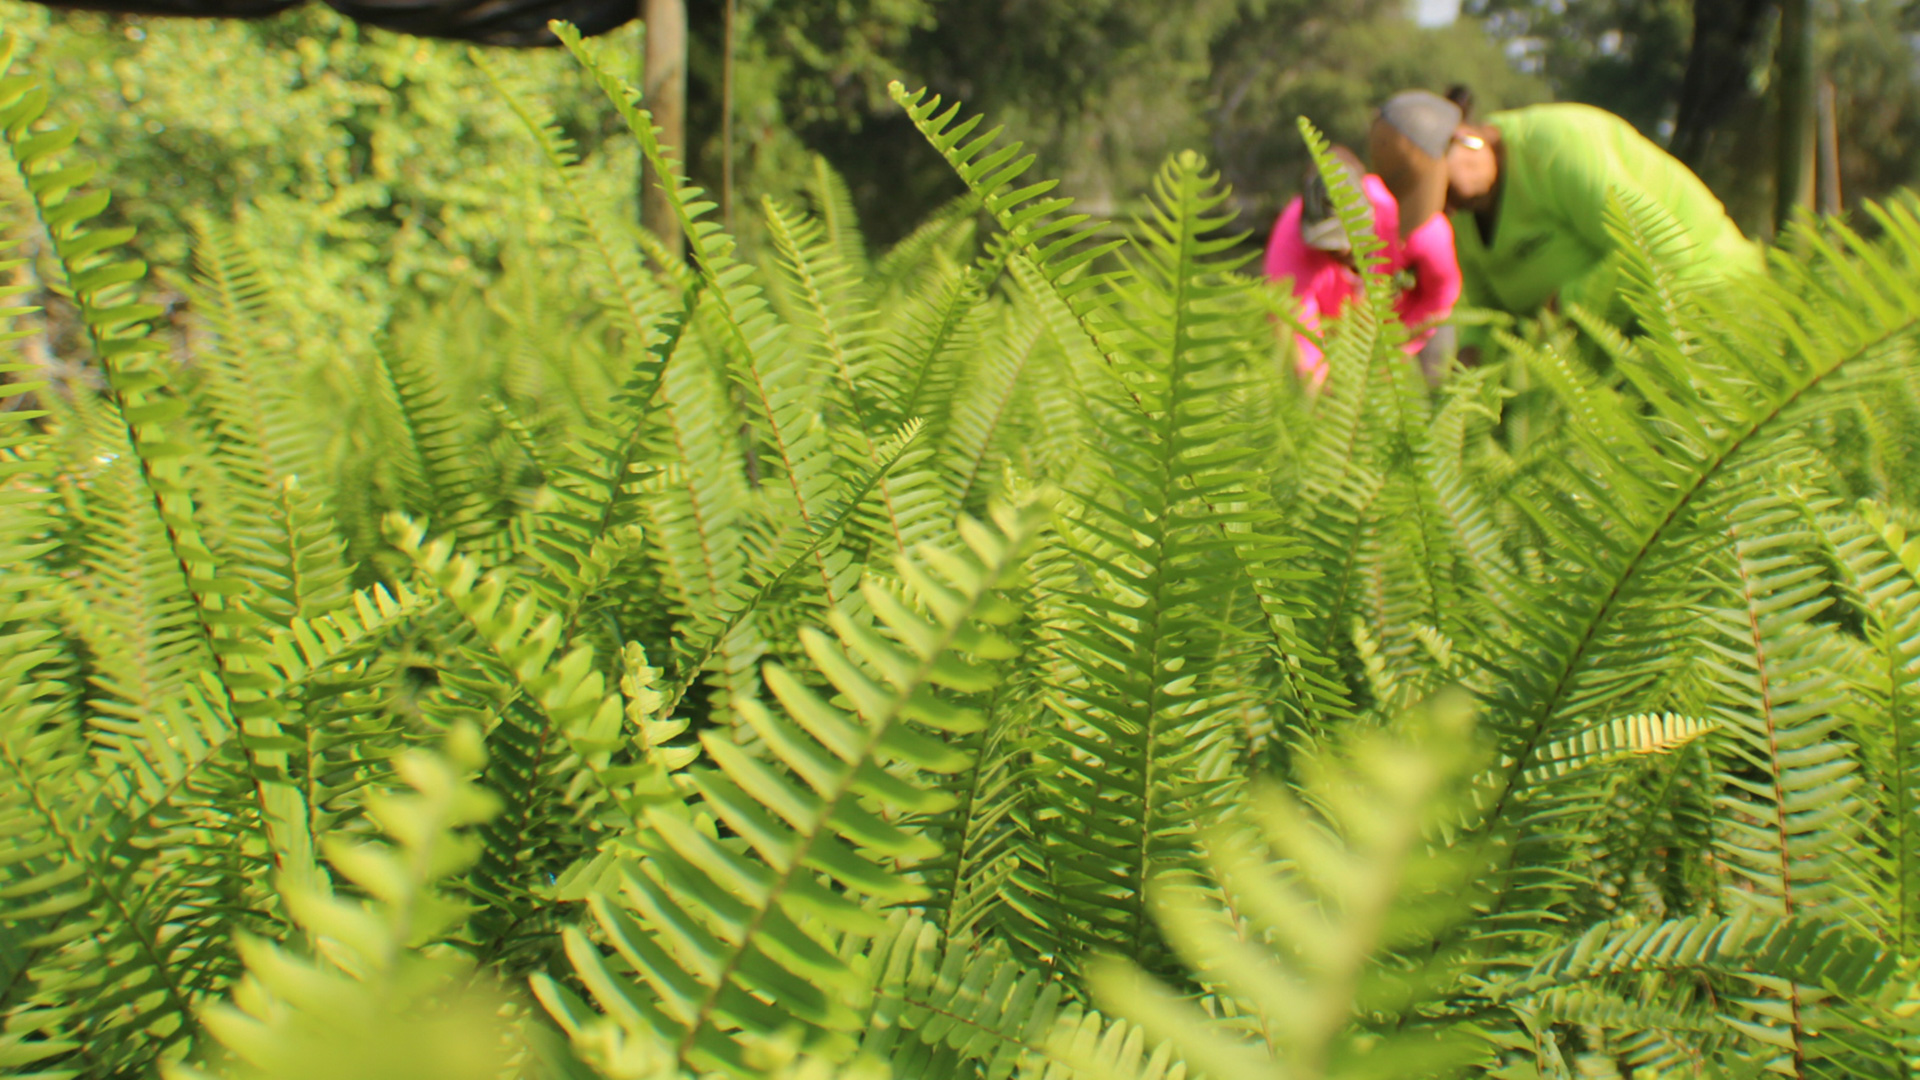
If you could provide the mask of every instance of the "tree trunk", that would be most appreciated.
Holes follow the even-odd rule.
[[[643,80],[644,103],[660,132],[661,141],[668,155],[684,162],[688,38],[685,0],[642,0],[645,25],[645,66]],[[643,160],[641,171],[641,220],[676,256],[684,253],[684,240],[668,199],[654,170]]]
[[[1755,69],[1766,60],[1762,43],[1775,0],[1695,0],[1693,7],[1693,33],[1668,150],[1698,172],[1707,158],[1717,132],[1751,103],[1750,87]]]
[[[1808,201],[1813,103],[1812,56],[1812,31],[1808,0],[1782,0],[1777,69],[1777,115],[1775,231],[1785,229],[1795,209]]]

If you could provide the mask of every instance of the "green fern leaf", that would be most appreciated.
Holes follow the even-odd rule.
[[[1005,644],[991,628],[1014,614],[990,589],[1013,567],[1033,515],[1002,511],[996,528],[962,522],[963,551],[926,550],[900,567],[911,601],[870,580],[865,592],[879,625],[867,628],[837,614],[832,621],[839,641],[808,631],[808,655],[855,711],[845,712],[782,669],[769,667],[766,679],[787,717],[747,700],[739,705],[771,756],[764,760],[711,733],[702,740],[715,769],[693,771],[694,812],[651,809],[615,891],[589,898],[599,932],[614,950],[607,956],[583,933],[568,931],[567,948],[579,978],[609,1014],[664,1041],[684,1064],[748,1073],[741,1034],[765,1036],[794,1020],[821,1046],[844,1045],[858,1019],[848,1003],[862,993],[861,981],[821,936],[828,928],[875,930],[876,918],[855,897],[891,904],[914,900],[923,891],[889,869],[937,853],[938,847],[897,819],[938,811],[951,801],[916,775],[948,773],[966,765],[966,756],[943,741],[977,727],[978,718],[935,695],[936,688],[971,692],[992,681],[986,662],[1005,656]],[[564,1024],[574,1012],[556,986],[542,978],[535,989]],[[725,843],[715,830],[720,822],[742,843]]]

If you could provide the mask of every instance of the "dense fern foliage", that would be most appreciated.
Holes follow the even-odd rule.
[[[79,313],[100,384],[46,384],[25,351],[7,353],[0,430],[0,1065],[43,1077],[859,1077],[1911,1076],[1920,1040],[1920,519],[1913,448],[1920,443],[1920,202],[1876,208],[1871,241],[1836,221],[1802,228],[1761,278],[1697,287],[1670,271],[1675,231],[1656,206],[1613,203],[1630,331],[1575,310],[1503,333],[1503,355],[1432,390],[1410,364],[1364,236],[1370,298],[1326,331],[1331,378],[1314,394],[1291,379],[1283,298],[1243,269],[1206,161],[1173,156],[1125,237],[1083,219],[999,132],[923,93],[895,97],[970,192],[891,251],[869,252],[824,165],[808,207],[766,203],[750,261],[683,175],[633,92],[563,26],[562,36],[665,178],[692,257],[674,261],[581,183],[574,149],[535,96],[497,77],[570,234],[575,278],[506,274],[484,296],[393,306],[377,350],[294,364],[297,305],[232,225],[201,220],[188,336],[165,329],[118,231],[93,227],[108,197],[42,118],[49,91],[22,74],[0,81],[22,272]],[[1357,192],[1333,178],[1344,221],[1360,222]]]

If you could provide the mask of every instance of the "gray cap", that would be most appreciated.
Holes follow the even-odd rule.
[[[1404,135],[1414,146],[1430,157],[1438,159],[1445,155],[1455,131],[1465,118],[1459,106],[1443,97],[1426,91],[1414,90],[1395,94],[1381,107],[1380,118]]]

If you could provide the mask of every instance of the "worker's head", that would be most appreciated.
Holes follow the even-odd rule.
[[[1338,255],[1350,255],[1351,246],[1348,236],[1339,219],[1325,180],[1316,167],[1309,163],[1303,178],[1302,211],[1300,221],[1301,239],[1307,246]],[[1365,170],[1355,153],[1345,147],[1336,145],[1330,149],[1339,171],[1356,190],[1360,190]],[[1371,202],[1362,199],[1370,223],[1372,212]]]
[[[1467,125],[1467,113],[1456,103],[1426,90],[1406,90],[1389,98],[1373,121],[1373,129],[1367,138],[1367,151],[1373,160],[1373,168],[1400,204],[1400,234],[1409,234],[1446,205],[1453,178],[1453,153],[1473,141],[1484,151],[1486,140]],[[1462,183],[1479,183],[1463,160]]]
[[[1498,134],[1489,129],[1463,126],[1456,134],[1445,160],[1447,179],[1447,205],[1452,209],[1481,210],[1486,208],[1496,185],[1499,173],[1499,159],[1493,143]]]

